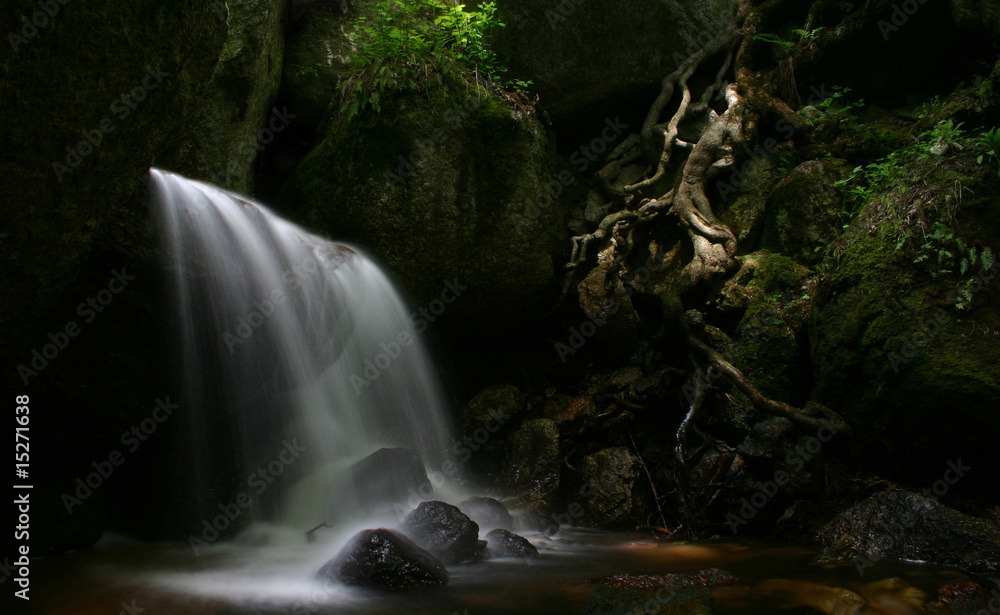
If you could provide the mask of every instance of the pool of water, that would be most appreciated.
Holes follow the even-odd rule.
[[[33,565],[32,613],[112,614],[123,612],[209,614],[349,614],[378,615],[403,612],[431,615],[493,615],[505,613],[584,614],[592,587],[586,580],[613,574],[661,574],[691,572],[708,567],[724,568],[740,578],[741,586],[714,589],[717,613],[769,614],[789,605],[784,597],[760,591],[754,586],[769,579],[780,578],[851,588],[889,577],[898,577],[932,597],[940,584],[965,576],[960,573],[920,564],[879,563],[860,574],[852,564],[822,566],[811,563],[820,548],[814,543],[760,543],[723,540],[693,543],[659,542],[642,535],[566,529],[556,538],[527,534],[543,555],[538,560],[495,560],[451,567],[447,586],[390,594],[341,586],[315,579],[315,571],[339,550],[343,540],[318,543],[270,538],[267,545],[230,543],[217,545],[196,556],[186,545],[137,543],[114,537],[106,538],[92,550],[42,559]],[[817,612],[797,606],[795,613]]]

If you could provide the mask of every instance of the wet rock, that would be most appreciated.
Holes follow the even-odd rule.
[[[357,462],[348,470],[354,490],[360,504],[366,507],[385,506],[406,501],[415,494],[428,493],[432,487],[418,453],[414,450],[402,448],[383,448]]]
[[[921,613],[928,615],[975,615],[994,612],[998,609],[990,609],[989,603],[992,599],[995,605],[1000,603],[1000,589],[994,587],[991,592],[977,583],[963,579],[948,582],[937,590],[937,600],[924,605]]]
[[[448,565],[477,559],[479,526],[456,507],[440,501],[427,501],[422,503],[405,518],[399,529],[413,540],[421,547],[427,550]]]
[[[729,573],[712,567],[693,574],[650,575],[614,575],[589,581],[597,585],[591,595],[586,615],[651,615],[661,613],[677,615],[708,615],[714,612],[714,603],[710,587],[738,584],[737,579]]]
[[[472,433],[476,430],[482,428],[491,433],[498,431],[500,427],[508,423],[510,419],[523,411],[525,406],[524,396],[515,385],[499,384],[484,389],[475,395],[466,405],[462,413],[463,423],[466,433]]]
[[[502,557],[522,558],[537,557],[539,556],[537,549],[526,539],[505,529],[496,529],[491,531],[485,536],[488,543],[488,551],[490,556],[495,558]]]
[[[523,508],[533,508],[545,505],[558,489],[560,480],[559,434],[556,425],[551,419],[533,419],[523,423],[507,442],[505,468],[503,475],[505,484],[520,500]]]
[[[560,428],[579,423],[586,419],[596,415],[596,408],[594,400],[588,394],[575,397],[570,397],[566,395],[558,395],[546,402],[542,412],[547,418],[551,418]]]
[[[582,520],[583,524],[593,527],[607,527],[628,519],[633,509],[633,489],[635,480],[639,473],[638,459],[625,447],[615,447],[601,450],[582,459],[578,466],[585,486],[584,512]]]
[[[492,498],[475,496],[458,504],[461,511],[478,524],[481,529],[490,529],[499,528],[507,530],[513,529],[514,525],[513,518],[505,506],[499,501]]]
[[[662,588],[673,591],[691,587],[710,587],[736,585],[740,582],[736,577],[727,571],[717,568],[701,569],[697,573],[683,574],[653,575],[614,575],[603,577],[589,581],[594,584],[645,591],[653,591]]]
[[[828,523],[819,535],[826,548],[819,561],[832,561],[854,558],[860,569],[882,559],[926,561],[941,565],[954,566],[973,573],[994,573],[1000,568],[1000,529],[994,523],[966,515],[945,506],[934,500],[913,493],[897,491],[876,494],[847,510]]]
[[[395,591],[421,586],[441,585],[447,582],[448,574],[441,561],[406,537],[387,529],[373,529],[360,532],[333,558],[318,571],[318,577],[353,585]]]

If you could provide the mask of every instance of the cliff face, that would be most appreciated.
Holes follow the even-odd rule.
[[[253,187],[252,164],[260,146],[259,133],[268,118],[280,79],[285,2],[277,0],[239,0],[227,2],[128,2],[53,3],[51,16],[35,2],[18,1],[5,12],[3,27],[9,47],[3,55],[0,94],[5,110],[5,146],[0,158],[4,170],[0,183],[5,212],[0,266],[4,272],[0,288],[6,298],[0,311],[4,339],[21,341],[49,304],[76,278],[90,253],[107,248],[137,255],[153,252],[146,230],[146,169],[156,165],[248,192]]]

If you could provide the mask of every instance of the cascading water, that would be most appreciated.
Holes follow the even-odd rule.
[[[174,256],[184,388],[190,413],[188,494],[201,515],[215,514],[243,493],[251,498],[252,519],[274,521],[302,529],[325,521],[343,524],[371,512],[373,502],[359,498],[359,487],[393,477],[369,475],[382,467],[372,463],[364,475],[344,471],[352,463],[382,448],[401,447],[414,450],[429,471],[448,461],[449,425],[436,376],[404,305],[385,275],[357,249],[324,240],[280,218],[261,205],[216,187],[151,168],[170,253]],[[381,472],[399,472],[400,468],[389,466]]]

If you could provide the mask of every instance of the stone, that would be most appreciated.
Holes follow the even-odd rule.
[[[410,589],[415,587],[441,585],[448,581],[449,575],[443,564],[431,554],[406,537],[387,529],[369,529],[356,534],[341,551],[317,572],[318,577],[350,585],[368,587],[382,590],[395,591]]]
[[[527,558],[540,557],[537,549],[526,539],[507,530],[498,528],[491,531],[485,536],[488,543],[488,551],[491,558],[501,558],[505,557],[516,558]]]
[[[473,560],[477,558],[479,526],[457,507],[440,501],[424,501],[406,517],[400,527],[401,531],[412,539],[421,547],[427,550],[447,565]]]

